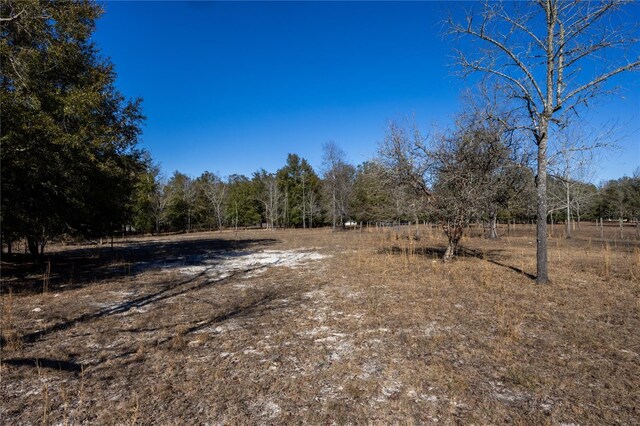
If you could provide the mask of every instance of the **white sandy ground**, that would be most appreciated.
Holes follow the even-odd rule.
[[[171,269],[187,275],[204,275],[210,279],[219,280],[232,276],[239,279],[250,278],[263,273],[270,267],[304,268],[315,267],[320,260],[330,257],[309,249],[291,250],[267,250],[259,252],[240,251],[230,252],[213,252],[188,260],[191,265],[185,266],[184,260],[170,261],[158,266],[162,269]],[[363,317],[363,313],[353,312],[348,314],[332,309],[331,301],[334,296],[322,288],[303,293],[303,307],[309,311],[306,315],[297,315],[307,321],[305,329],[297,333],[303,339],[310,339],[310,344],[327,353],[326,361],[330,364],[351,361],[355,353],[363,349],[354,344],[356,336],[323,324],[329,317],[348,317],[358,321]],[[448,398],[442,395],[436,396],[434,388],[429,388],[427,393],[422,393],[402,383],[398,378],[384,375],[385,366],[375,360],[375,356],[361,366],[357,379],[380,382],[379,394],[371,399],[370,404],[375,408],[381,407],[397,394],[404,393],[417,402],[435,404]],[[260,362],[269,362],[269,352],[276,347],[262,340],[237,352],[222,352],[217,355],[221,359],[245,356],[261,358]],[[250,407],[265,421],[274,421],[283,413],[277,399],[258,399]],[[500,381],[488,382],[495,397],[507,404],[529,399],[530,395],[512,390]],[[242,323],[233,318],[223,324],[203,328],[195,332],[221,334],[236,331],[243,327]],[[420,332],[429,338],[453,331],[454,327],[440,325],[433,320],[420,330],[410,329],[403,330],[411,333]],[[325,385],[320,390],[322,400],[337,398],[344,390],[342,385]],[[362,329],[357,333],[364,334],[374,333],[378,335],[392,332],[391,328],[382,327],[374,329]],[[110,295],[121,301],[135,293],[125,291],[111,291]],[[372,338],[367,340],[371,348],[384,344],[382,339]],[[253,284],[251,280],[233,284],[236,288],[250,288]],[[106,345],[92,345],[101,350],[117,346],[120,342],[114,341]],[[294,370],[292,377],[309,374],[303,366]],[[342,296],[348,298],[361,297],[361,292],[349,291]],[[146,309],[134,308],[122,314],[145,313]],[[541,404],[542,409],[550,412],[554,406],[552,402]],[[188,342],[190,347],[202,345],[203,340],[198,339]],[[97,305],[104,308],[112,308],[118,306],[108,302]],[[464,406],[454,400],[450,400],[452,407]],[[277,369],[277,365],[270,365],[269,370]],[[436,423],[439,419],[433,416],[431,422]],[[41,308],[35,308],[32,312],[40,312]],[[462,305],[456,304],[454,308],[461,309]],[[86,361],[98,362],[97,358]],[[28,392],[39,393],[39,389]],[[281,299],[286,305],[289,300]]]
[[[236,252],[216,253],[209,257],[204,257],[199,264],[178,268],[178,271],[184,274],[193,275],[206,274],[208,277],[221,279],[239,273],[244,273],[247,278],[261,274],[269,267],[279,266],[293,268],[298,268],[307,265],[311,262],[321,260],[330,256],[311,251],[285,250],[266,250],[261,252]]]
[[[152,262],[139,262],[135,267],[139,271],[157,268],[161,271],[177,271],[183,274],[193,276],[200,275],[215,282],[233,276],[238,279],[247,281],[233,284],[234,288],[241,289],[248,288],[253,285],[246,280],[264,273],[269,267],[286,267],[294,269],[311,267],[319,261],[332,256],[318,253],[309,248],[302,248],[294,250],[267,250],[258,252],[240,251],[212,251],[206,254],[187,258],[182,257]],[[90,305],[106,310],[117,309],[136,293],[132,291],[112,291],[108,293],[112,296],[107,300],[92,301]],[[123,311],[122,315],[147,312],[148,308],[134,308]],[[35,308],[33,312],[42,313],[42,308]],[[85,295],[86,299],[93,296]]]

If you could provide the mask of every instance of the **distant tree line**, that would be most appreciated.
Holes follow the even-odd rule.
[[[273,173],[262,169],[248,176],[234,174],[225,178],[208,171],[194,178],[177,171],[167,178],[163,176],[158,166],[148,162],[145,172],[139,174],[133,197],[133,214],[130,220],[136,231],[146,233],[194,231],[241,227],[286,228],[310,228],[328,226],[340,229],[349,221],[373,226],[412,222],[439,224],[456,218],[464,227],[471,222],[486,222],[488,238],[496,238],[495,223],[499,221],[530,222],[536,218],[534,177],[530,167],[514,157],[511,149],[502,138],[490,129],[469,124],[456,133],[443,136],[428,155],[436,165],[429,165],[435,173],[426,180],[424,188],[430,191],[428,196],[416,186],[400,178],[402,164],[389,162],[382,156],[355,166],[344,160],[345,154],[334,142],[325,146],[325,159],[322,171],[316,171],[307,160],[295,154],[289,154],[284,165]],[[548,222],[567,222],[567,210],[572,221],[614,220],[637,221],[640,216],[640,169],[632,176],[604,182],[598,185],[573,179],[568,186],[562,179],[552,175],[548,177],[550,204]],[[392,124],[386,139],[387,143],[410,143],[406,130]]]

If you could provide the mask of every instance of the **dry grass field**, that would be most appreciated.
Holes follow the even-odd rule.
[[[628,226],[622,239],[616,227],[605,228],[604,240],[593,224],[583,224],[569,241],[562,237],[562,226],[556,226],[550,239],[551,286],[537,286],[531,277],[535,272],[535,241],[532,227],[502,228],[500,241],[485,240],[474,228],[462,242],[463,256],[448,265],[438,260],[446,243],[439,230],[419,228],[420,240],[414,240],[415,228],[368,229],[334,233],[329,230],[250,231],[196,234],[117,241],[116,247],[55,247],[49,264],[2,263],[2,345],[0,421],[4,424],[398,424],[640,424],[640,240],[637,228]]]

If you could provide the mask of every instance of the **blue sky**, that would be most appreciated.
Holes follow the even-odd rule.
[[[322,143],[331,139],[343,148],[351,162],[359,163],[374,156],[388,121],[413,117],[426,128],[435,123],[446,125],[460,107],[460,92],[468,83],[455,76],[449,42],[442,37],[442,21],[450,9],[468,8],[472,3],[426,2],[104,2],[105,13],[93,38],[104,55],[110,57],[118,73],[117,87],[128,97],[142,97],[146,122],[141,144],[150,151],[168,176],[176,169],[194,177],[207,170],[226,176],[235,173],[249,175],[261,167],[272,172],[284,165],[287,153],[294,152],[309,160],[317,170],[321,165]],[[624,137],[618,150],[602,154],[596,181],[631,174],[640,163],[640,99],[637,73],[617,80],[624,96],[598,103],[597,120],[618,119]]]

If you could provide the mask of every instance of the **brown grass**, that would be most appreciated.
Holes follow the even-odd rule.
[[[480,238],[481,230],[471,229],[459,260],[445,265],[437,259],[446,244],[439,231],[421,228],[419,241],[415,239],[415,229],[369,229],[332,234],[329,230],[250,231],[179,236],[122,242],[113,254],[100,248],[63,249],[53,258],[47,277],[48,291],[43,292],[42,274],[33,273],[34,265],[3,264],[3,293],[0,420],[5,424],[132,424],[165,423],[282,424],[296,423],[327,424],[501,424],[640,424],[640,249],[632,231],[627,240],[614,239],[617,229],[600,239],[600,230],[584,223],[570,241],[556,235],[550,240],[551,286],[538,287],[530,277],[535,273],[535,240],[531,226],[521,226],[494,242]],[[312,250],[332,256],[294,269],[277,265],[258,275],[238,273],[224,279],[182,274],[177,267],[160,267],[182,256],[186,265],[196,261],[208,246],[221,250]]]

